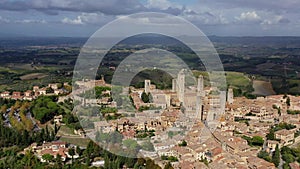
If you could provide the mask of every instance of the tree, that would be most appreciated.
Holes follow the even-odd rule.
[[[271,129],[267,135],[266,134],[267,140],[275,140],[275,134],[273,129]]]
[[[49,141],[47,142],[51,141],[50,137],[50,133],[48,127],[48,125],[46,125],[45,133],[46,131],[45,135],[44,140]]]
[[[183,139],[182,143],[181,143],[178,145],[184,147],[187,146],[187,142],[184,140]]]
[[[280,152],[278,144],[277,143],[275,150],[275,151],[272,157],[272,161],[275,165],[277,168],[279,166],[280,160]]]
[[[289,163],[284,163],[283,165],[283,169],[290,169]]]
[[[35,165],[37,161],[36,156],[30,151],[26,151],[24,156],[22,160],[22,164],[27,167],[29,168],[30,167]]]
[[[173,169],[173,168],[170,162],[169,162],[165,165],[164,169]]]
[[[282,158],[285,162],[289,164],[290,163],[294,162],[295,161],[297,157],[293,156],[296,155],[298,156],[299,154],[298,150],[296,150],[285,146],[281,148],[281,152]]]
[[[59,155],[58,153],[55,159],[55,163],[58,167],[56,168],[62,168],[62,161],[60,153]]]
[[[29,145],[31,143],[31,139],[27,130],[24,130],[22,134],[22,140],[25,145]]]
[[[239,88],[233,88],[233,93],[234,97],[238,97],[242,96],[243,93],[241,89]]]
[[[80,156],[82,153],[82,151],[79,146],[76,146],[76,153]]]
[[[149,94],[145,93],[144,91],[141,96],[142,101],[145,103],[149,103],[150,101]]]
[[[282,159],[287,163],[291,163],[295,161],[295,159],[293,155],[292,154],[288,154],[284,153],[283,155],[282,153]]]
[[[1,105],[0,113],[6,113],[7,107],[7,105],[3,105],[2,107]]]
[[[264,143],[264,141],[262,137],[258,136],[254,136],[252,139],[252,145],[262,146]]]
[[[57,125],[56,124],[55,122],[54,125],[54,132],[56,135],[59,129]]]
[[[33,116],[43,124],[52,119],[55,115],[64,113],[63,112],[63,109],[59,107],[57,103],[55,102],[57,98],[55,97],[45,96],[41,96],[43,97],[40,97],[33,102],[32,110]]]
[[[42,155],[42,159],[43,159],[48,162],[52,161],[54,158],[52,155],[48,154],[44,154]]]
[[[269,162],[273,161],[272,160],[270,156],[268,155],[270,154],[265,151],[260,151],[257,156],[260,158],[261,158]]]
[[[72,158],[72,164],[73,162],[73,157],[75,154],[75,149],[73,148],[69,148],[68,153]]]
[[[148,159],[146,162],[146,169],[159,169],[160,167],[156,164],[155,164],[153,160]]]
[[[290,106],[290,98],[288,96],[286,100],[286,105],[289,106]]]

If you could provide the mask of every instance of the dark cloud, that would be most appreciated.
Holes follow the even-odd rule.
[[[96,0],[84,0],[86,1],[80,0],[36,0],[18,1],[2,0],[0,3],[0,9],[5,10],[19,11],[26,10],[32,10],[30,9],[41,11],[47,14],[57,14],[57,11],[62,11],[85,12],[100,12],[109,15],[115,15],[128,14],[143,11],[146,9],[140,2],[133,0],[100,0],[102,1]]]
[[[102,13],[108,15],[117,15],[130,14],[138,12],[162,12],[177,15],[181,14],[183,10],[176,7],[171,7],[171,6],[166,9],[147,8],[143,4],[136,0],[100,0],[102,1],[96,0],[30,0],[24,1],[18,0],[14,1],[8,0],[2,0],[0,3],[0,9],[5,10],[15,11],[36,10],[44,13],[50,15],[57,15],[61,11],[83,12],[88,13]]]
[[[248,1],[244,0],[225,0],[227,1],[221,0],[213,0],[215,1],[207,0],[198,0],[201,4],[205,4],[211,6],[217,6],[220,8],[249,8],[263,10],[277,12],[284,12],[282,11],[289,12],[299,12],[300,1],[298,0],[274,0],[270,1],[266,0],[252,0]]]
[[[168,7],[167,9],[163,9],[153,8],[147,9],[144,11],[153,12],[161,12],[170,14],[175,15],[180,15],[183,11],[183,9],[181,9],[173,7]]]

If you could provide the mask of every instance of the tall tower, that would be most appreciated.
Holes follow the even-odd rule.
[[[222,113],[218,115],[221,115],[225,113],[226,98],[226,91],[220,91],[220,113]]]
[[[233,95],[233,89],[231,88],[229,88],[227,94],[227,103],[232,104],[234,100]]]
[[[184,104],[184,99],[185,83],[185,70],[183,69],[179,72],[177,82],[177,93],[179,101],[182,102],[183,106]]]
[[[177,80],[176,79],[172,79],[172,92],[176,92],[177,90],[176,91],[177,85]]]
[[[197,83],[197,95],[204,96],[204,83],[203,76],[201,75],[199,75]]]
[[[202,103],[202,97],[199,95],[195,96],[197,97],[196,100],[196,118],[200,120],[204,120],[202,118],[202,106],[203,108]]]
[[[167,94],[166,93],[165,98],[167,103],[167,107],[168,109],[171,105],[171,96]]]
[[[150,80],[145,80],[144,87],[145,93],[149,94],[148,93],[150,92],[150,88],[151,82]]]

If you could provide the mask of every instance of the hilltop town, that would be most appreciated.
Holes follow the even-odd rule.
[[[135,109],[132,113],[122,109],[117,109],[118,105],[115,101],[107,101],[110,96],[110,92],[106,91],[105,96],[100,99],[87,99],[77,96],[77,100],[81,100],[81,106],[86,107],[97,104],[102,107],[100,111],[100,120],[94,120],[94,128],[86,134],[108,150],[117,145],[125,148],[133,154],[121,154],[122,150],[111,151],[120,155],[133,155],[150,158],[162,167],[169,163],[175,168],[275,168],[284,164],[296,169],[300,165],[295,161],[290,162],[274,157],[274,153],[280,153],[279,149],[299,144],[300,112],[300,97],[288,95],[274,95],[252,99],[248,99],[244,97],[234,97],[233,89],[229,87],[225,92],[209,86],[204,86],[203,76],[197,77],[195,86],[185,86],[185,73],[183,69],[173,81],[172,90],[160,90],[147,79],[144,83],[144,88],[138,88],[130,87],[128,96]],[[85,91],[94,84],[98,86],[110,86],[103,80],[79,82],[81,91]],[[105,138],[118,133],[120,140],[115,140],[114,144],[109,143]],[[131,147],[125,144],[130,141],[130,145],[137,145]],[[87,118],[94,118],[92,115]]]
[[[122,156],[149,158],[162,168],[167,165],[176,168],[255,168],[275,168],[279,166],[288,166],[293,169],[299,167],[299,163],[295,160],[289,160],[284,155],[284,151],[293,150],[300,142],[300,97],[289,95],[273,95],[251,99],[244,97],[234,97],[234,88],[230,87],[224,92],[215,87],[204,85],[204,78],[201,74],[195,79],[196,83],[192,85],[186,85],[186,70],[181,70],[176,78],[172,80],[172,89],[160,90],[149,80],[144,80],[144,88],[136,88],[131,85],[128,89],[129,93],[125,95],[134,109],[129,109],[117,102],[121,99],[113,97],[113,86],[106,83],[103,76],[100,80],[91,80],[77,81],[74,90],[70,94],[70,86],[66,83],[62,84],[56,83],[50,84],[46,87],[34,86],[32,90],[24,92],[2,92],[0,97],[7,100],[32,101],[44,96],[57,96],[57,102],[64,102],[71,99],[78,102],[72,113],[79,116],[79,120],[89,119],[92,127],[74,128],[74,134],[83,138],[88,137],[94,140],[99,146],[116,154]],[[40,144],[35,142],[24,149],[22,153],[32,152],[41,162],[45,163],[54,158],[61,158],[61,161],[66,162],[80,157],[80,149],[76,144],[72,144],[62,141],[51,139]],[[54,126],[65,125],[63,120],[66,115],[58,114],[52,117]],[[10,115],[11,109],[7,109],[4,115],[4,125],[12,128]],[[16,109],[13,114],[22,122],[20,109]],[[90,107],[96,107],[100,111],[95,114],[88,113]],[[102,160],[92,162],[96,166],[103,166],[106,162]],[[282,158],[275,159],[274,153],[280,153]],[[88,109],[85,113],[77,106]],[[35,130],[40,130],[39,125],[35,123]],[[26,117],[33,119],[28,112]],[[114,146],[121,147],[113,150]],[[295,154],[294,159],[298,158]],[[126,151],[122,151],[125,147]]]

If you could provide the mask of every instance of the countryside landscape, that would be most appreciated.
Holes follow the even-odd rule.
[[[253,169],[300,169],[300,23],[299,0],[254,0],[250,1],[236,0],[188,0],[46,0],[0,0],[0,169]]]
[[[86,38],[23,38],[15,40],[3,38],[1,49],[1,111],[2,115],[1,126],[2,134],[1,138],[3,146],[1,168],[15,168],[24,164],[28,167],[35,165],[42,168],[47,166],[56,168],[72,166],[77,168],[91,165],[95,167],[116,168],[121,165],[134,168],[146,164],[146,168],[161,167],[171,167],[180,160],[175,156],[166,157],[163,155],[158,163],[156,158],[148,159],[140,159],[124,158],[120,156],[111,154],[91,141],[84,130],[89,127],[81,125],[94,125],[89,119],[78,118],[73,112],[74,104],[71,96],[73,71],[80,48],[85,42]],[[228,87],[232,89],[234,98],[245,98],[249,100],[254,100],[258,98],[279,95],[286,97],[290,95],[297,97],[299,93],[298,64],[295,58],[300,57],[295,54],[298,49],[295,44],[300,43],[300,38],[294,37],[268,37],[260,38],[218,37],[209,37],[215,46],[223,63]],[[189,64],[193,68],[192,72],[195,77],[202,76],[204,80],[204,86],[209,86],[209,77],[201,63],[197,68],[193,59],[193,54],[188,48],[165,37],[145,35],[148,39],[147,43],[142,41],[143,37],[138,36],[124,41],[114,47],[105,57],[109,58],[102,63],[97,72],[97,79],[104,82],[96,90],[97,98],[104,98],[102,92],[110,91],[111,87],[100,87],[104,84],[110,84],[115,70],[122,59],[138,50],[151,46],[169,50],[174,52]],[[170,90],[172,86],[172,77],[161,70],[146,70],[141,72],[132,80],[131,85],[137,89],[145,87],[144,81],[148,79],[160,90]],[[35,150],[39,144],[44,147],[45,141],[53,144],[68,145],[68,153],[58,155],[65,158],[58,159],[57,155],[47,155]],[[261,145],[259,138],[263,141],[263,137],[257,136],[255,143],[249,140],[252,136],[246,136],[235,130],[236,137],[240,137],[248,141],[248,144],[256,144]],[[99,112],[116,113],[114,108],[95,108],[91,111]],[[248,115],[235,117],[236,121],[249,124]],[[298,142],[294,142],[291,148],[282,148],[281,152],[290,151],[297,151]],[[272,163],[272,158],[268,159],[268,153],[261,150],[258,156]],[[281,122],[276,124],[283,128],[292,127],[295,125]],[[283,161],[281,165],[288,168],[287,157],[282,156]],[[123,117],[116,114],[106,120],[113,120]],[[209,167],[212,161],[205,157],[204,163]],[[168,45],[158,44],[161,40]],[[12,144],[11,140],[17,140],[16,144]],[[143,112],[150,108],[137,110]],[[102,107],[108,103],[100,103]],[[268,40],[268,46],[263,42]],[[40,93],[45,89],[45,95]],[[296,155],[290,158],[297,159]],[[298,110],[292,113],[298,114]],[[14,95],[20,93],[19,97]],[[68,158],[73,160],[67,162]],[[18,153],[23,152],[23,156]],[[44,159],[39,162],[39,158]]]

